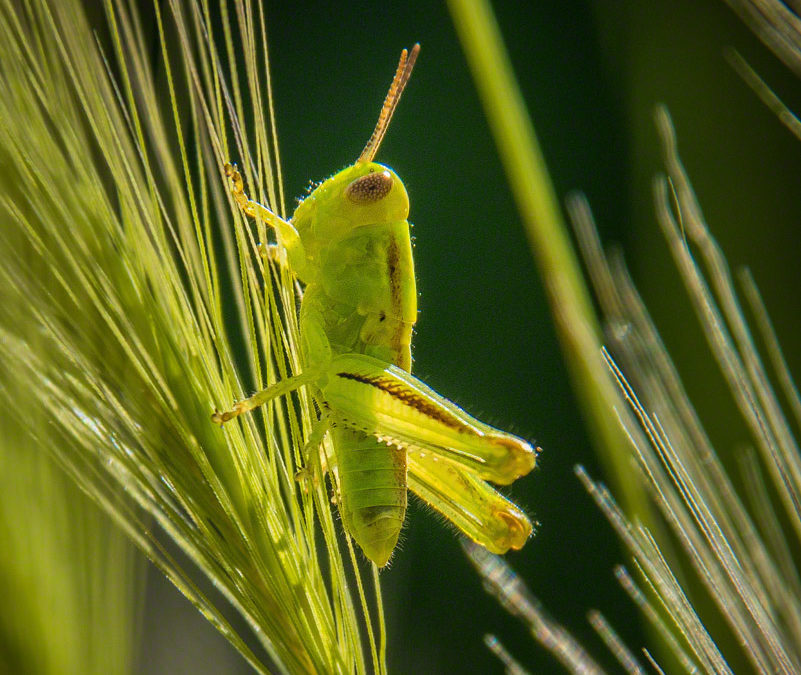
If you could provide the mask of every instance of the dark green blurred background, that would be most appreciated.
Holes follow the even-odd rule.
[[[543,447],[539,469],[506,492],[540,522],[536,537],[509,559],[555,618],[568,626],[603,663],[615,669],[584,619],[587,608],[600,608],[635,649],[647,639],[636,614],[613,581],[612,565],[625,559],[612,534],[573,476],[573,464],[584,463],[596,477],[603,473],[572,396],[541,285],[446,8],[438,3],[386,2],[374,3],[265,3],[286,194],[301,197],[309,180],[319,180],[355,160],[370,133],[401,49],[419,40],[423,48],[415,73],[377,159],[392,166],[404,180],[410,196],[421,310],[414,350],[416,375],[485,420],[535,440]],[[560,197],[577,188],[589,195],[605,242],[620,244],[720,452],[734,450],[745,437],[736,424],[653,218],[650,180],[661,164],[651,113],[656,102],[666,102],[675,122],[680,150],[709,222],[733,266],[749,265],[763,292],[793,372],[799,373],[799,296],[801,147],[726,64],[722,50],[734,45],[795,110],[801,110],[801,87],[721,1],[568,2],[495,2],[495,9]],[[556,664],[483,591],[449,526],[415,502],[391,569],[382,573],[390,637],[389,662],[393,673],[503,672],[481,643],[484,632],[495,632],[522,663],[537,672],[558,671]],[[153,573],[145,623],[143,672],[250,672],[247,666],[177,593]]]

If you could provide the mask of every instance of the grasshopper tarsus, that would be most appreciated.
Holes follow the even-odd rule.
[[[238,169],[236,164],[227,163],[224,165],[225,175],[229,178],[231,185],[231,193],[241,210],[247,215],[251,217],[255,217],[256,213],[254,206],[244,191],[244,185],[242,177]]]

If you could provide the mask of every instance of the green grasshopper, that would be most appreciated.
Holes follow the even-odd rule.
[[[408,219],[409,201],[405,186],[392,169],[373,161],[420,51],[416,44],[410,53],[404,50],[374,131],[357,162],[323,182],[301,202],[288,222],[246,196],[241,176],[234,166],[225,165],[234,198],[245,215],[262,220],[275,230],[290,269],[305,286],[300,312],[303,373],[275,384],[236,405],[229,412],[214,412],[213,420],[220,424],[301,387],[310,386],[321,415],[307,442],[307,452],[316,451],[328,432],[335,452],[331,465],[343,527],[375,565],[385,567],[395,547],[405,518],[408,488],[454,523],[467,536],[496,554],[523,547],[533,526],[523,512],[484,481],[507,485],[534,469],[536,453],[528,442],[482,423],[411,375],[411,333],[417,317],[417,297]]]

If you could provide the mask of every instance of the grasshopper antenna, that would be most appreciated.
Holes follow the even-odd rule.
[[[406,49],[402,51],[396,72],[387,94],[375,128],[363,151],[359,157],[358,162],[368,162],[373,160],[381,143],[406,85],[411,75],[415,62],[420,51],[420,46],[418,42],[412,48],[410,52]]]

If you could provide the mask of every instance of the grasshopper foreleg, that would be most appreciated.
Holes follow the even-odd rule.
[[[260,244],[260,253],[266,258],[270,258],[272,254],[278,263],[288,267],[302,279],[306,268],[306,260],[305,251],[299,234],[291,222],[283,219],[261,204],[249,198],[244,191],[244,186],[242,177],[236,166],[231,164],[225,164],[224,171],[230,182],[232,195],[241,210],[245,215],[263,222],[275,230],[279,238],[279,248],[285,249],[285,255],[280,251],[271,252],[271,245]]]
[[[231,185],[231,193],[241,210],[248,216],[254,218],[259,218],[265,222],[272,225],[277,216],[267,208],[255,201],[248,198],[244,191],[244,183],[242,177],[235,164],[225,164],[224,168],[226,176],[230,179]]]

